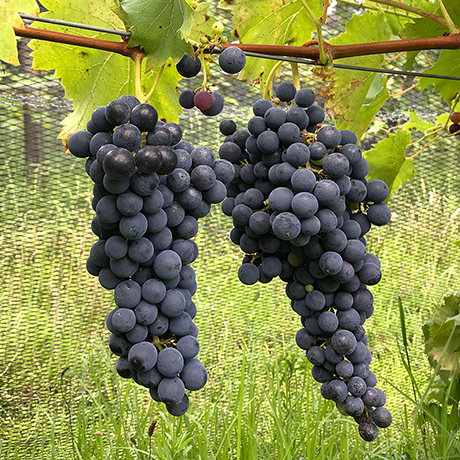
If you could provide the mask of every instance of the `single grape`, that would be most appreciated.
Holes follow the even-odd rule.
[[[180,61],[176,64],[176,68],[180,75],[186,78],[191,78],[195,76],[200,72],[201,68],[201,61],[197,56],[195,59],[191,57],[185,52]]]
[[[213,98],[211,93],[206,91],[198,91],[195,95],[193,101],[195,106],[202,111],[210,109],[213,103]]]
[[[450,120],[455,124],[460,124],[460,112],[456,111],[454,113],[453,111],[450,117]]]
[[[246,57],[243,51],[239,48],[235,46],[231,46],[224,49],[219,56],[219,66],[226,72],[230,74],[235,74],[240,72],[243,68],[246,62]]]

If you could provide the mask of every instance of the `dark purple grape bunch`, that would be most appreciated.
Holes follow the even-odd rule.
[[[450,116],[450,121],[453,123],[449,125],[448,131],[449,129],[449,134],[456,135],[459,140],[460,138],[460,112],[456,111],[457,112],[452,112]]]
[[[215,116],[222,112],[224,105],[224,100],[221,94],[217,91],[209,91],[205,89],[201,89],[197,91],[188,90],[182,91],[179,97],[179,102],[182,107],[188,109],[197,108],[204,114],[208,116]],[[246,62],[246,56],[242,50],[235,46],[231,46],[224,49],[219,56],[219,65],[226,73],[233,74],[240,72],[243,68]],[[176,66],[179,73],[186,78],[191,78],[197,75],[201,69],[201,62],[198,57],[194,59],[186,53]]]
[[[187,391],[198,391],[207,382],[207,371],[197,357],[199,351],[198,330],[193,320],[197,312],[193,297],[197,289],[196,273],[190,264],[198,257],[198,248],[192,238],[198,233],[198,219],[208,214],[212,203],[220,203],[226,196],[226,184],[234,177],[234,166],[226,160],[216,160],[211,149],[203,146],[197,147],[182,139],[182,129],[176,124],[159,121],[156,110],[148,104],[141,104],[134,96],[123,96],[116,100],[94,110],[86,130],[73,133],[68,142],[69,152],[78,157],[87,158],[86,171],[94,183],[92,205],[96,215],[92,223],[92,230],[100,238],[92,247],[86,264],[88,272],[97,277],[104,288],[113,290],[116,308],[107,315],[106,325],[110,332],[109,347],[118,358],[116,368],[121,377],[130,378],[149,389],[151,397],[156,401],[165,403],[167,410],[174,416],[184,415],[190,405]]]
[[[371,441],[377,437],[378,427],[387,427],[391,422],[391,414],[384,406],[386,399],[384,393],[376,387],[376,378],[369,368],[372,357],[368,349],[364,323],[374,313],[373,296],[368,287],[377,284],[382,276],[380,262],[374,254],[367,253],[365,236],[373,225],[382,226],[390,222],[391,214],[385,202],[389,194],[387,184],[377,179],[366,181],[370,166],[357,145],[357,137],[353,132],[322,124],[325,118],[324,110],[315,103],[315,93],[306,87],[297,91],[293,84],[285,81],[276,87],[275,97],[286,105],[286,110],[265,99],[257,100],[253,107],[254,116],[249,121],[246,129],[239,129],[233,120],[222,120],[219,130],[227,137],[219,150],[219,155],[233,164],[237,174],[227,186],[227,197],[222,204],[222,211],[234,220],[230,238],[245,254],[238,272],[239,279],[245,284],[266,283],[279,276],[286,284],[286,293],[293,309],[301,317],[302,329],[296,334],[296,342],[313,365],[312,376],[322,384],[321,394],[335,402],[342,413],[352,416],[359,424],[359,431],[364,440]]]

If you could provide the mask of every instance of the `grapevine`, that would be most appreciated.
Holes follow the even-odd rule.
[[[393,420],[385,406],[386,398],[370,368],[371,360],[364,323],[374,312],[373,296],[368,287],[377,284],[382,276],[380,260],[368,251],[366,237],[372,226],[384,226],[390,222],[389,185],[378,179],[366,181],[370,165],[362,155],[355,132],[323,124],[326,112],[315,102],[316,96],[311,89],[301,88],[297,61],[292,63],[293,83],[281,82],[270,99],[272,84],[282,62],[243,75],[264,86],[263,97],[252,105],[254,115],[244,128],[230,118],[219,123],[224,140],[217,156],[206,146],[194,146],[183,138],[180,126],[163,117],[160,97],[155,106],[147,102],[157,95],[157,87],[173,62],[181,78],[196,78],[202,71],[202,82],[179,94],[177,76],[170,73],[167,85],[176,110],[197,108],[203,116],[218,116],[224,108],[224,98],[210,81],[209,64],[216,62],[225,73],[235,75],[243,71],[250,52],[313,60],[327,80],[337,59],[390,53],[411,51],[460,49],[460,32],[451,2],[437,0],[437,14],[391,0],[369,0],[395,10],[394,15],[404,15],[409,29],[387,32],[376,17],[361,17],[369,32],[369,43],[358,40],[333,45],[323,40],[323,27],[327,22],[328,0],[321,3],[301,0],[296,16],[307,13],[318,39],[304,41],[293,16],[291,31],[272,30],[274,37],[289,37],[283,41],[263,42],[266,34],[257,29],[257,11],[241,10],[241,2],[223,0],[236,19],[233,33],[242,43],[227,43],[222,22],[209,20],[208,10],[184,4],[179,13],[171,8],[171,2],[156,2],[160,11],[145,12],[151,23],[142,20],[133,0],[118,3],[119,10],[100,19],[106,25],[124,24],[123,42],[17,25],[16,11],[7,11],[7,27],[13,35],[100,50],[131,58],[135,63],[134,97],[126,89],[114,88],[108,103],[100,106],[102,95],[86,114],[88,90],[76,95],[74,126],[66,126],[62,135],[72,155],[86,159],[86,172],[94,183],[92,206],[96,214],[91,227],[98,239],[91,248],[86,267],[105,289],[113,290],[116,307],[107,316],[106,325],[111,334],[108,346],[117,357],[117,373],[147,388],[153,400],[164,403],[173,416],[185,415],[189,407],[189,393],[203,388],[209,376],[199,358],[198,330],[193,321],[197,312],[193,297],[198,287],[192,264],[199,254],[193,238],[198,233],[198,221],[209,213],[212,205],[220,202],[223,213],[232,219],[231,240],[245,253],[237,275],[243,284],[267,283],[278,277],[286,283],[286,294],[302,325],[294,339],[312,365],[312,377],[321,384],[322,397],[334,401],[340,412],[356,419],[362,439],[372,442]],[[440,87],[451,108],[446,121],[429,128],[411,146],[431,139],[407,160],[411,160],[442,136],[460,138],[460,112],[456,111],[460,93]],[[418,33],[415,17],[443,29],[436,37]],[[453,75],[443,75],[449,55],[441,53],[439,73],[418,77],[459,79]],[[163,48],[158,45],[173,20],[177,21],[174,37]],[[144,96],[142,88],[151,69],[157,70],[152,87]],[[209,21],[192,40],[188,24]],[[147,32],[153,23],[160,30],[156,43]],[[248,27],[261,43],[245,43]],[[351,78],[344,90],[352,90],[362,82]],[[83,79],[98,65],[85,66]],[[346,102],[338,96],[339,109],[354,102]],[[277,17],[273,23],[288,24],[287,18]],[[365,9],[382,11],[381,7],[364,5]],[[0,59],[14,63],[14,54]],[[68,87],[76,83],[66,74]],[[377,69],[355,67],[359,72]],[[86,129],[81,129],[81,120],[87,121]],[[340,91],[328,93],[333,99]],[[304,46],[286,46],[295,42]],[[399,32],[401,40],[392,39]]]

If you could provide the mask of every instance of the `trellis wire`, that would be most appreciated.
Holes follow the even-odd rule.
[[[54,19],[41,17],[37,17],[30,15],[19,13],[19,16],[23,19],[59,25],[89,30],[93,31],[106,33],[118,35],[126,37],[130,37],[132,34],[131,32],[111,29],[83,24]]]

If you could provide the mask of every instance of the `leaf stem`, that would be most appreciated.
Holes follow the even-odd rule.
[[[301,88],[299,74],[298,64],[293,62],[291,62],[291,67],[292,73],[293,83],[297,91]]]
[[[309,6],[307,0],[300,0],[302,5],[309,15],[313,22],[315,26],[317,31],[319,51],[319,60],[322,65],[325,65],[329,63],[330,59],[326,54],[324,49],[324,45],[322,33],[322,26],[327,20],[327,12],[328,0],[325,0],[324,6],[326,11],[326,15],[323,8],[323,14],[321,18],[317,18],[312,10]]]
[[[283,62],[284,61],[278,61],[274,66],[270,72],[264,85],[263,94],[262,98],[267,99],[269,99],[268,95],[270,91],[270,88],[276,72]]]
[[[142,91],[142,66],[143,56],[141,55],[134,55],[133,59],[135,63],[135,81],[134,79],[135,87],[135,94],[138,99],[141,100],[145,97]]]
[[[412,6],[404,4],[394,0],[367,0],[374,3],[375,3],[389,6],[416,14],[416,15],[430,19],[440,24],[444,27],[449,30],[450,33],[456,33],[460,32],[460,27],[459,27],[452,23],[453,28],[451,31],[449,22],[445,18]]]
[[[443,0],[437,0],[437,2],[441,11],[442,15],[444,18],[446,22],[447,28],[449,32],[449,33],[454,34],[458,32],[460,28],[456,26],[449,14],[443,2]]]
[[[153,84],[149,92],[146,96],[143,97],[144,100],[141,102],[146,102],[150,99],[154,92],[158,84],[164,70],[165,66],[165,64],[163,64],[160,68]]]

